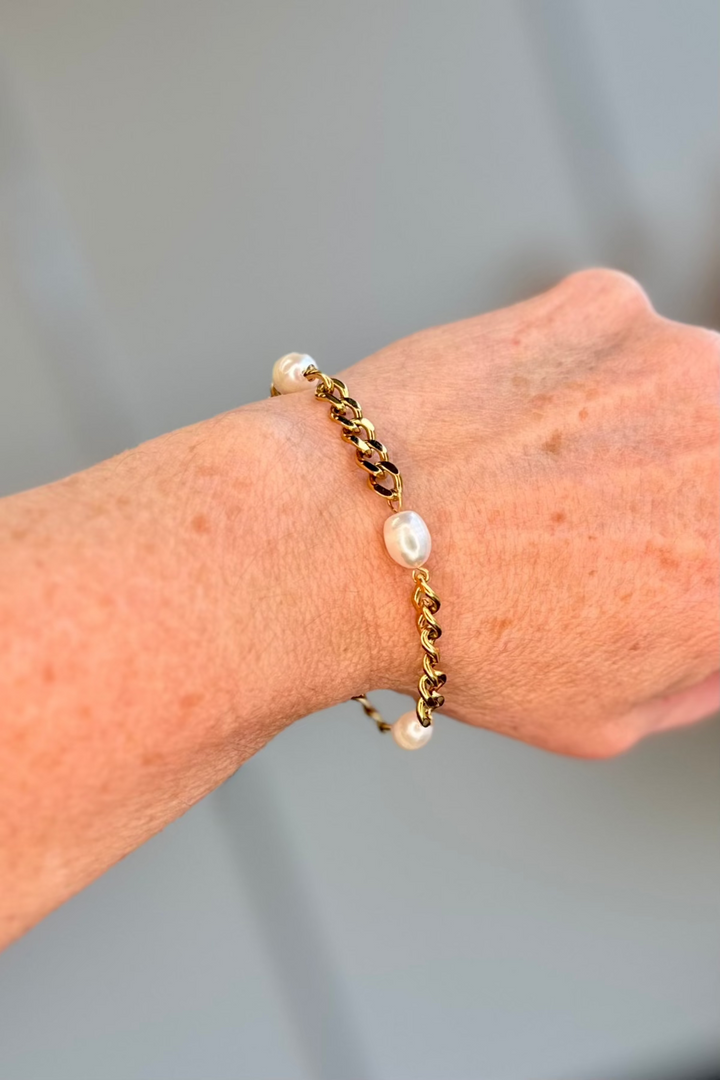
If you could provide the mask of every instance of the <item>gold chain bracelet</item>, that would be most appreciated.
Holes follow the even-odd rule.
[[[387,502],[393,512],[384,525],[384,539],[389,555],[401,565],[412,570],[414,586],[412,601],[417,612],[417,625],[423,650],[422,669],[418,684],[418,698],[414,712],[405,713],[392,725],[386,723],[364,694],[354,697],[381,732],[391,731],[395,742],[404,749],[416,749],[426,744],[432,735],[434,711],[442,707],[444,700],[441,690],[446,682],[446,674],[440,670],[437,643],[441,630],[435,617],[440,607],[439,599],[429,583],[429,573],[424,565],[431,551],[431,538],[425,522],[416,512],[402,509],[403,485],[399,469],[390,461],[387,449],[376,437],[374,425],[364,415],[358,402],[349,395],[348,388],[342,381],[322,373],[308,354],[290,353],[278,360],[273,367],[271,395],[276,396],[307,389],[308,383],[316,382],[315,397],[330,402],[330,418],[341,426],[341,437],[354,447],[357,465],[367,474],[368,486]]]

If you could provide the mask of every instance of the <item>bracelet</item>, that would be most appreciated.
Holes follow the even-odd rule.
[[[439,669],[439,656],[436,643],[442,632],[435,617],[441,603],[429,583],[429,573],[424,565],[431,552],[431,536],[425,523],[417,512],[402,509],[403,485],[399,469],[390,461],[387,449],[376,437],[374,425],[365,417],[358,402],[349,395],[347,386],[341,381],[322,373],[308,354],[290,353],[278,360],[273,367],[271,395],[278,396],[307,389],[308,382],[316,382],[315,397],[330,402],[330,418],[341,426],[341,437],[354,447],[357,463],[368,475],[368,486],[389,503],[392,514],[385,522],[383,532],[387,553],[399,564],[411,570],[415,587],[412,598],[417,614],[417,625],[423,650],[422,671],[418,684],[418,698],[414,712],[407,712],[391,725],[386,723],[364,694],[353,697],[382,732],[390,731],[396,743],[404,749],[416,749],[426,744],[432,736],[434,711],[442,707],[444,700],[441,689],[446,682],[446,674]]]

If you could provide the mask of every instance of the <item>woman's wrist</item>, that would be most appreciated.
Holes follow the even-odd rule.
[[[285,611],[280,628],[267,626],[267,612],[258,618],[258,642],[273,635],[267,658],[277,649],[284,671],[266,671],[265,694],[269,684],[288,704],[287,719],[296,718],[377,687],[411,691],[417,665],[417,639],[407,582],[401,569],[391,562],[383,544],[382,529],[387,512],[381,502],[370,494],[358,469],[309,388],[308,392],[264,402],[228,416],[231,442],[236,438],[235,424],[250,425],[255,442],[255,451],[263,461],[263,506],[258,523],[265,536],[253,588],[260,589],[263,579],[274,581],[283,594],[277,605]]]

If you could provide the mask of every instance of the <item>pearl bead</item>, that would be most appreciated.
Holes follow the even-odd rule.
[[[429,557],[431,549],[431,537],[426,524],[419,514],[413,511],[400,511],[387,518],[384,525],[384,539],[388,553],[398,563],[407,568],[416,568],[422,566]]]
[[[272,382],[278,393],[285,394],[308,389],[311,384],[303,377],[303,371],[314,364],[312,357],[306,354],[290,353],[277,360],[274,365],[272,372]]]
[[[420,748],[428,743],[432,735],[433,729],[432,725],[425,728],[419,721],[414,711],[403,714],[391,727],[391,732],[394,740],[399,747],[409,750]]]

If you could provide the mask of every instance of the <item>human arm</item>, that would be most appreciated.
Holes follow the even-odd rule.
[[[0,502],[0,917],[5,942],[18,934],[211,790],[285,726],[302,716],[380,685],[410,692],[417,677],[418,650],[406,575],[387,558],[381,541],[384,507],[365,490],[351,456],[310,391],[244,408],[153,441],[69,479]],[[422,513],[433,534],[432,579],[442,600],[442,661],[448,677],[446,714],[562,752],[595,757],[620,752],[651,730],[711,712],[717,685],[717,338],[657,317],[634,282],[607,272],[589,272],[514,308],[413,335],[348,370],[343,376],[403,470],[408,505]]]

